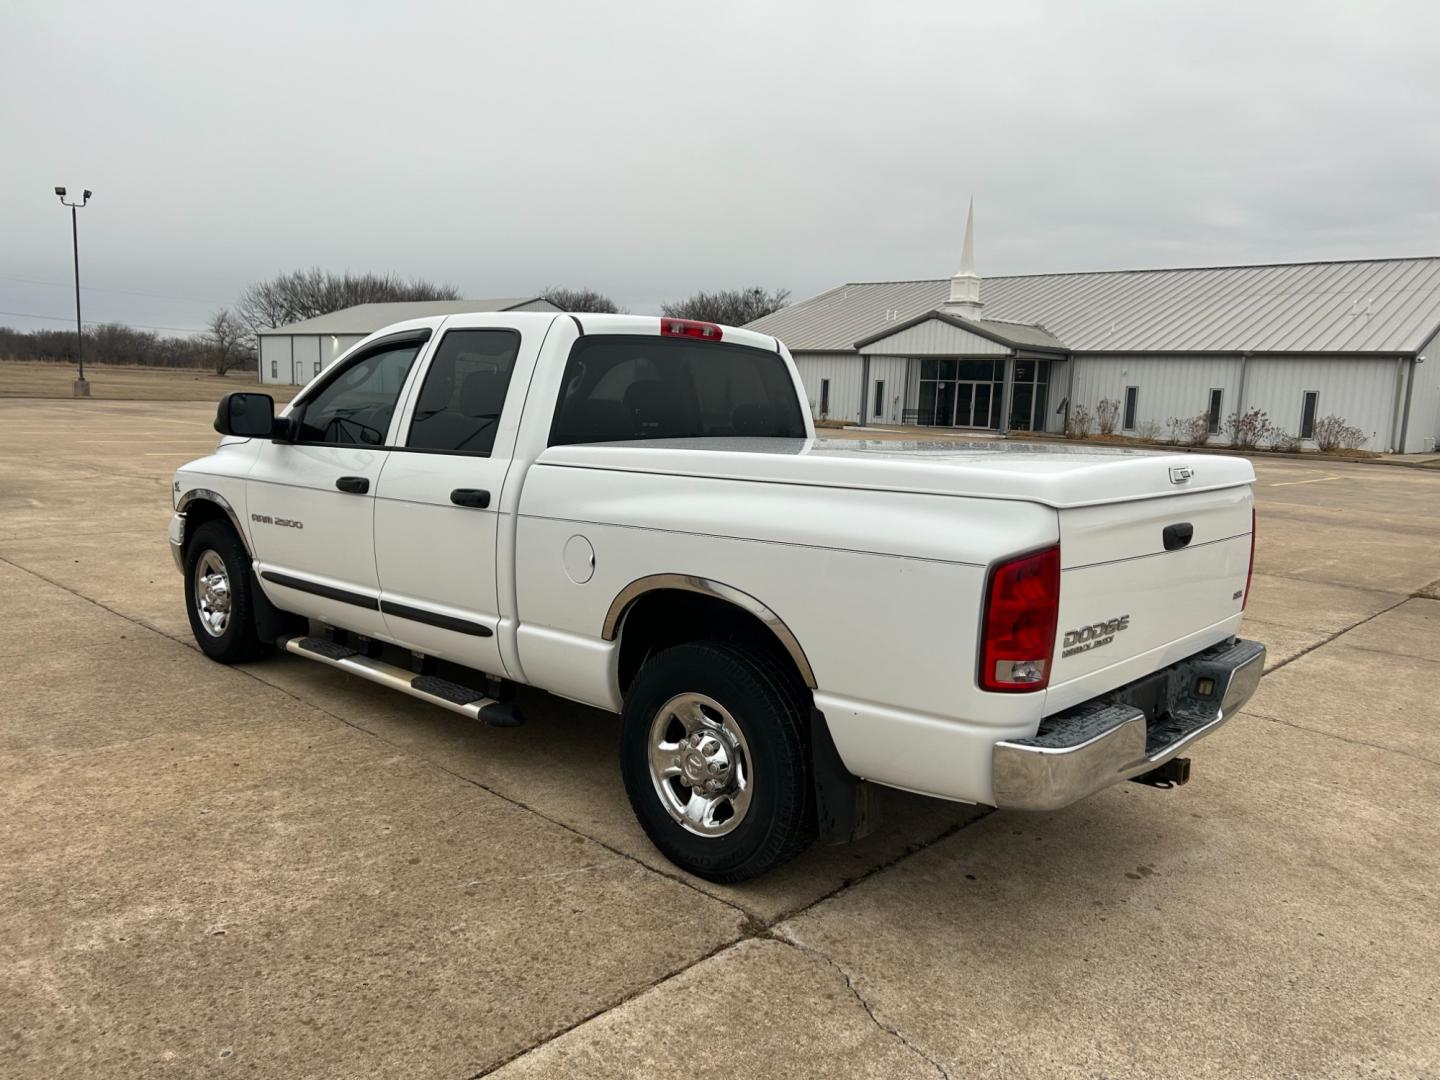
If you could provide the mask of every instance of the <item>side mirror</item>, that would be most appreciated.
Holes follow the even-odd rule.
[[[271,438],[275,436],[277,426],[274,414],[274,399],[267,394],[253,393],[229,393],[220,400],[214,425],[215,430],[223,435],[253,438]]]

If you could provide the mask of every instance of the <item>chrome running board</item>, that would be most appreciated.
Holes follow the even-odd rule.
[[[511,703],[498,701],[477,690],[433,675],[418,675],[406,669],[365,655],[358,650],[325,638],[295,635],[279,643],[287,652],[337,668],[373,682],[494,727],[517,727],[525,721],[521,712]]]

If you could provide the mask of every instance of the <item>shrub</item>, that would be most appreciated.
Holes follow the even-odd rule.
[[[1366,440],[1366,435],[1361,429],[1347,424],[1343,418],[1331,414],[1317,421],[1314,426],[1314,441],[1320,451],[1353,450],[1360,448]]]
[[[1268,434],[1266,442],[1269,450],[1276,452],[1291,453],[1298,453],[1301,449],[1301,442],[1299,438],[1275,426]]]
[[[1257,408],[1252,408],[1243,413],[1235,412],[1225,422],[1225,430],[1229,434],[1232,445],[1238,449],[1253,450],[1260,446],[1270,435],[1272,427],[1265,412]]]
[[[1095,415],[1100,434],[1107,436],[1113,435],[1118,427],[1120,415],[1120,402],[1116,399],[1106,399],[1101,400],[1097,405]]]
[[[1160,440],[1162,428],[1158,421],[1151,419],[1138,422],[1136,433],[1138,439],[1148,442],[1156,442]]]
[[[1189,446],[1204,446],[1209,437],[1209,417],[1206,412],[1197,416],[1184,418],[1167,418],[1168,441]]]
[[[1093,418],[1089,410],[1080,404],[1072,407],[1066,421],[1064,434],[1067,439],[1082,439],[1088,435],[1092,426]]]

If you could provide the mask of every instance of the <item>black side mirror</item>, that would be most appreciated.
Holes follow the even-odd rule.
[[[255,393],[229,393],[220,400],[214,425],[215,430],[223,435],[254,438],[271,438],[275,436],[277,426],[274,414],[274,399],[267,394]]]

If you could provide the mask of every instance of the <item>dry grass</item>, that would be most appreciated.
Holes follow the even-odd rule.
[[[180,401],[216,401],[227,392],[258,389],[258,382],[255,373],[235,373],[222,377],[201,370],[89,365],[86,372],[93,398],[113,400]],[[20,361],[0,361],[0,397],[71,398],[76,368],[67,364]],[[275,384],[264,389],[279,402],[288,401],[299,388]]]

